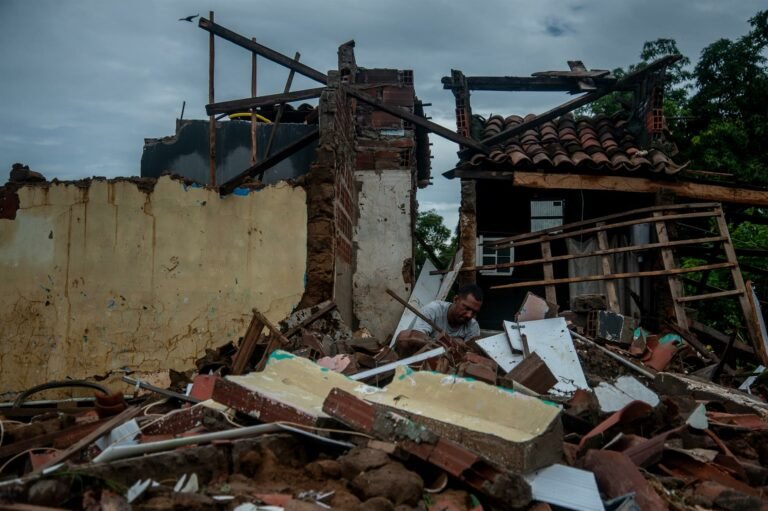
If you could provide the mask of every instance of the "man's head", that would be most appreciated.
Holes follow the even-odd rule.
[[[447,319],[450,326],[457,327],[467,323],[477,315],[482,305],[483,293],[480,287],[474,284],[468,284],[460,288],[454,298],[447,312]]]

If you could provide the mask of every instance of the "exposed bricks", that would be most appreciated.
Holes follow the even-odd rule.
[[[377,110],[370,113],[370,124],[375,129],[403,129],[403,123],[401,119],[391,114]]]
[[[393,442],[402,449],[444,470],[448,473],[461,479],[474,488],[494,500],[516,508],[526,506],[531,500],[531,488],[521,476],[500,469],[460,444],[440,437],[427,428],[388,410],[383,406],[367,402],[343,390],[337,388],[332,390],[324,402],[323,411],[354,429],[358,431],[373,435],[382,440]]]
[[[252,416],[263,422],[271,422],[286,421],[309,425],[317,425],[318,417],[309,414],[280,402],[265,395],[256,393],[234,382],[224,379],[217,375],[199,375],[194,379],[192,395],[200,399],[212,399],[221,404]]]
[[[412,108],[414,105],[414,91],[413,87],[397,87],[387,86],[382,88],[382,99],[384,103],[405,107]]]

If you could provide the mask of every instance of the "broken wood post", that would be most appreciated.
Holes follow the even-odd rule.
[[[264,157],[267,158],[270,154],[273,142],[280,125],[281,119],[285,106],[285,101],[281,101],[279,104],[278,110],[275,117],[265,151]],[[284,89],[284,94],[288,94],[294,77],[295,71],[294,69],[290,69],[289,74]],[[300,59],[300,53],[296,52],[294,56],[294,61],[298,63]],[[254,92],[253,97],[257,96]]]
[[[255,165],[258,159],[257,154],[257,116],[255,108],[251,110],[251,165]],[[257,97],[257,54],[252,52],[251,87],[251,97]],[[256,40],[255,37],[251,39],[255,44]]]
[[[412,306],[406,301],[399,297],[395,292],[390,289],[387,289],[386,292],[397,301],[406,307],[418,317],[428,324],[432,328],[434,332],[439,333],[438,338],[442,338],[447,337],[446,331],[444,331],[430,319],[423,315],[419,310]]]
[[[76,453],[116,427],[121,425],[138,415],[143,408],[134,406],[128,408],[116,416],[104,422],[90,433],[66,449],[57,453],[49,460],[30,473],[30,476],[36,476],[40,474],[50,467],[65,461]]]
[[[216,187],[217,182],[216,169],[216,121],[213,115],[209,115],[209,153],[210,163],[209,186]],[[215,35],[211,32],[209,38],[209,103],[214,103],[215,53]],[[210,10],[209,15],[211,22],[213,22],[214,16],[214,12]]]

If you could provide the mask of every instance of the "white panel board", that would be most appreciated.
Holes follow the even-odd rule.
[[[538,354],[558,380],[556,384],[550,392],[555,394],[570,395],[578,389],[589,389],[564,318],[560,317],[519,323],[527,337],[528,345],[531,352]],[[498,335],[478,341],[478,345],[507,372],[520,362],[523,357],[513,352],[509,345]],[[522,352],[522,343],[520,335],[516,327],[516,323],[505,321],[504,326],[507,335],[512,342],[513,347]]]
[[[593,472],[591,472],[558,464],[555,464],[524,477],[531,484],[533,500],[544,502],[568,509],[583,511],[604,511],[604,508]]]
[[[436,300],[444,277],[440,275],[431,275],[429,273],[437,269],[430,260],[426,259],[410,297],[408,303],[419,311],[429,303]],[[400,332],[410,329],[415,322],[416,316],[411,310],[405,308],[390,343],[390,347],[394,346],[396,339]]]
[[[435,300],[445,300],[452,286],[455,281],[460,269],[463,264],[463,250],[461,249],[454,255],[454,262],[452,270],[445,274]]]
[[[637,400],[645,402],[654,407],[659,404],[659,396],[632,376],[620,376],[613,384],[602,382],[594,389],[595,394],[598,400],[602,412],[614,412],[619,410],[631,402]]]

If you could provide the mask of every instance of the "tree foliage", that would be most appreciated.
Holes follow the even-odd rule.
[[[417,240],[416,251],[416,258],[417,274],[421,268],[428,256],[432,260],[432,256],[428,255],[423,245],[427,246],[438,260],[432,262],[440,268],[444,268],[449,264],[452,257],[456,250],[457,244],[457,240],[451,237],[451,230],[443,224],[443,218],[434,210],[427,211],[418,213],[416,225],[416,236]]]
[[[680,163],[688,163],[688,168],[726,173],[743,185],[768,185],[768,146],[765,142],[768,135],[768,67],[765,62],[768,45],[768,10],[759,12],[749,20],[748,33],[733,40],[720,39],[705,47],[695,65],[685,57],[667,69],[665,86],[664,109],[668,131],[667,135],[680,151],[674,158]],[[737,301],[724,299],[701,302],[697,306],[701,319],[726,332],[742,330],[744,322]],[[768,249],[768,227],[762,223],[743,222],[729,226],[735,248]],[[681,54],[674,39],[658,39],[645,43],[640,54],[641,61],[628,68],[614,70],[614,75],[620,77],[666,55]],[[759,297],[768,298],[768,278],[764,272],[751,272],[749,267],[768,268],[764,257],[739,257],[744,278],[755,281]],[[631,104],[631,93],[613,93],[581,110],[583,114],[613,113]],[[713,271],[707,277],[706,284],[721,289],[734,289],[729,271]],[[681,263],[686,266],[706,264],[705,260],[688,258]],[[768,212],[756,208],[747,212],[758,217],[768,216]],[[687,293],[697,294],[697,286],[688,286]],[[702,276],[691,274],[696,280]]]

